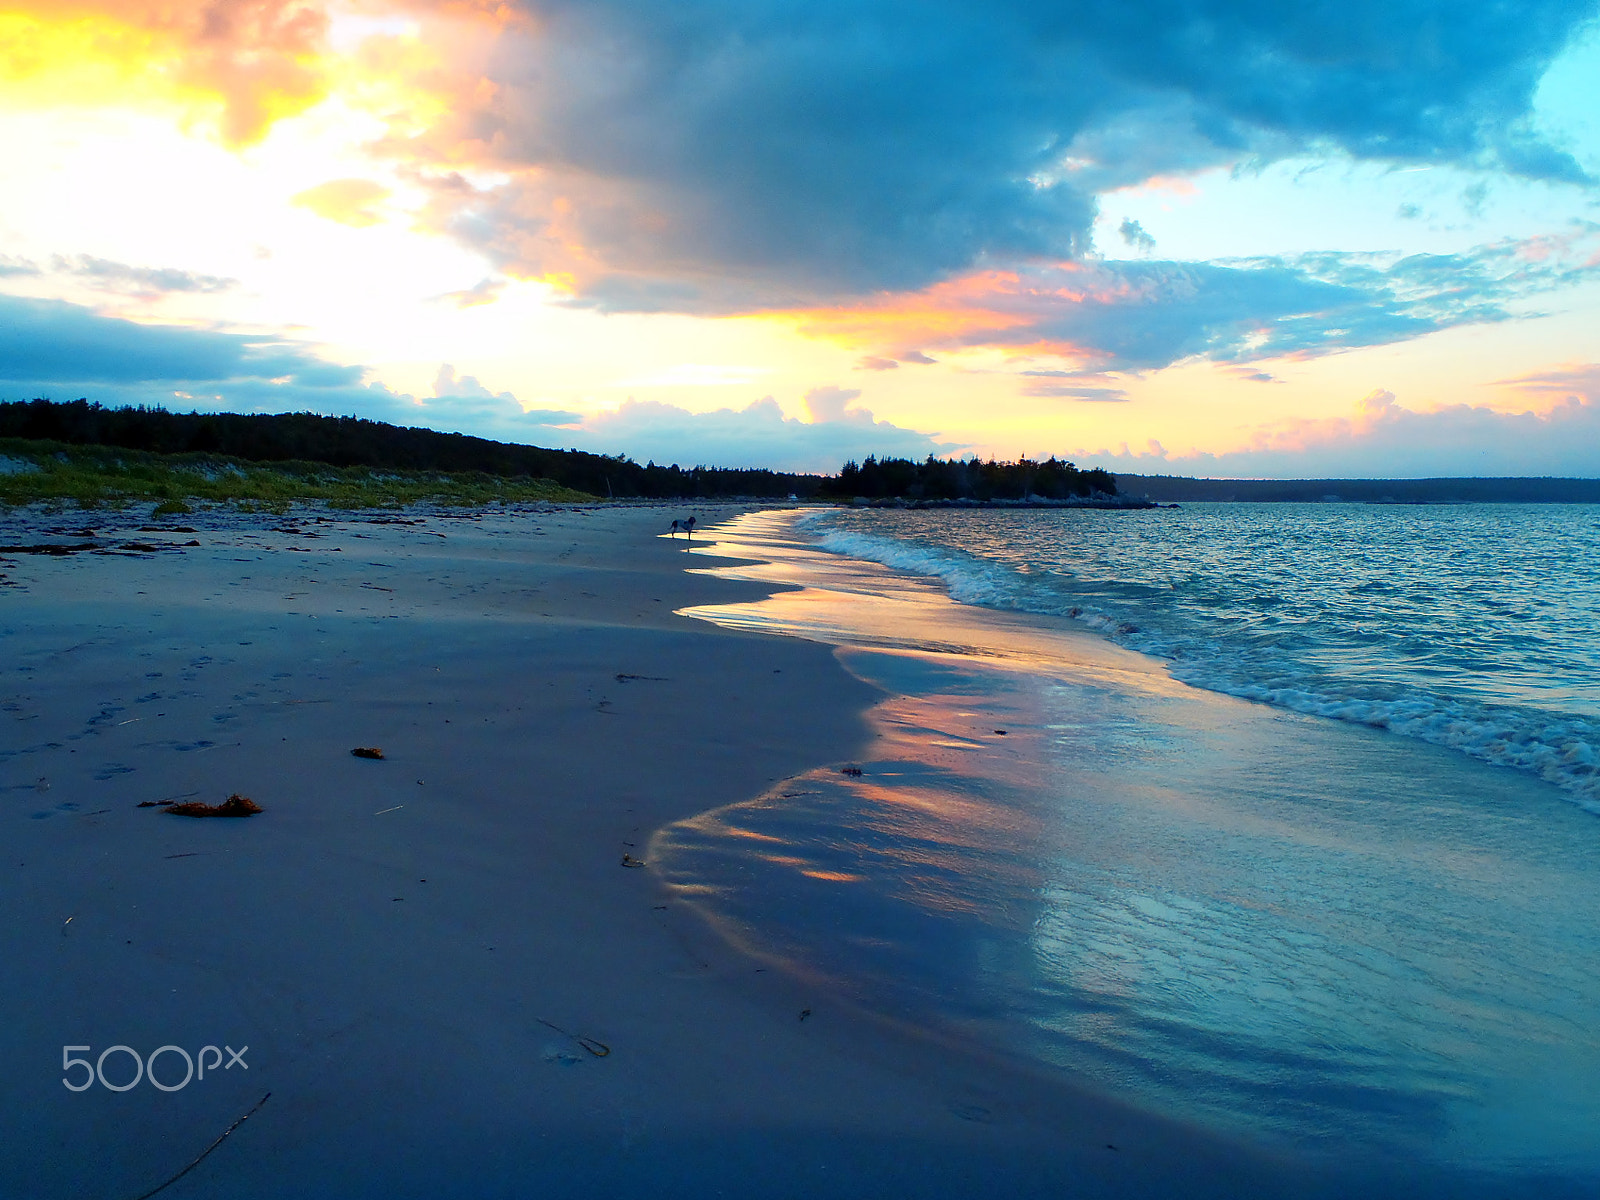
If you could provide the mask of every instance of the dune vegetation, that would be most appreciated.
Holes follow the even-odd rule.
[[[284,511],[294,503],[320,503],[339,509],[394,508],[425,502],[454,506],[480,506],[498,503],[593,501],[594,497],[545,479],[498,476],[479,471],[458,472],[341,466],[297,460],[263,463],[203,452],[168,454],[97,445],[72,445],[47,440],[0,438],[0,505],[43,504],[86,508],[121,507],[138,502],[153,502],[157,514],[183,514],[198,506],[225,505],[247,510]]]

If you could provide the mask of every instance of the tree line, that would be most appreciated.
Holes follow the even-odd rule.
[[[1060,460],[1002,462],[870,457],[846,463],[836,476],[719,467],[640,464],[626,456],[536,447],[357,418],[301,414],[174,413],[159,407],[108,408],[85,399],[66,402],[37,399],[0,403],[0,436],[84,445],[104,445],[158,453],[211,453],[258,462],[320,462],[342,467],[483,473],[500,477],[546,479],[596,496],[622,498],[796,497],[801,499],[1024,500],[1031,496],[1057,500],[1117,494],[1115,478],[1100,469],[1084,471]]]
[[[272,414],[176,413],[157,407],[107,408],[84,399],[68,402],[37,400],[0,403],[0,437],[52,440],[77,445],[98,444],[159,453],[211,453],[258,462],[320,462],[337,466],[485,474],[510,478],[541,478],[603,498],[685,498],[740,495],[758,497],[815,496],[820,477],[756,469],[641,465],[624,455],[610,456],[575,450],[550,449],[349,417],[333,417],[307,413]]]
[[[928,501],[973,500],[1025,500],[1036,497],[1051,500],[1087,499],[1094,496],[1115,496],[1118,490],[1113,475],[1101,469],[1084,470],[1054,457],[1044,461],[1021,459],[1016,462],[983,461],[975,457],[968,460],[942,460],[931,456],[924,462],[893,458],[878,459],[870,456],[860,463],[846,462],[839,475],[824,480],[818,494],[831,498],[907,499]]]

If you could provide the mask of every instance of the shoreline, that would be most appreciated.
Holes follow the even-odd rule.
[[[766,796],[706,814],[661,833],[666,870],[756,951],[847,984],[871,1010],[991,1048],[1011,1065],[1087,1093],[1116,1079],[1115,1099],[1252,1144],[1240,1157],[1281,1155],[1286,1177],[1343,1178],[1347,1195],[1583,1195],[1595,1178],[1577,1115],[1509,1104],[1518,1089],[1541,1084],[1561,1096],[1580,1079],[1548,1054],[1572,1015],[1525,980],[1591,995],[1582,949],[1592,875],[1557,849],[1589,845],[1587,818],[1546,783],[1463,759],[1449,750],[1194,689],[1170,677],[1159,662],[1046,616],[957,604],[938,581],[823,551],[774,516],[747,515],[725,531],[742,561],[717,575],[807,586],[749,604],[711,606],[695,614],[734,628],[780,630],[834,644],[846,668],[885,692],[869,715],[878,736],[849,776],[817,769]],[[1494,1023],[1460,1026],[1461,998],[1487,989],[1527,1042],[1508,1041]],[[1521,902],[1505,907],[1472,864],[1498,878],[1517,878]],[[1340,902],[1339,878],[1362,891],[1370,918]],[[1434,923],[1417,909],[1416,879],[1446,916]],[[1458,920],[1483,933],[1487,947],[1460,940]],[[1460,1054],[1459,1041],[1483,1036],[1481,1054]]]
[[[1337,1195],[1339,1179],[1032,1073],[980,1049],[893,1027],[727,944],[650,869],[626,869],[657,830],[862,752],[877,691],[845,672],[830,647],[796,638],[717,629],[675,610],[765,597],[782,583],[717,581],[685,571],[684,546],[658,536],[683,505],[518,512],[187,516],[175,548],[10,558],[0,599],[6,649],[0,803],[13,851],[0,866],[0,954],[11,967],[0,1038],[3,1195],[135,1197],[171,1177],[248,1111],[256,1114],[167,1194],[275,1197],[304,1187],[326,1196],[604,1195],[647,1184],[655,1194],[768,1196]],[[63,1088],[62,1046],[201,1049],[248,1046],[247,1065],[172,1091]],[[244,820],[190,820],[137,805],[165,798],[218,802],[233,791],[253,797],[266,812]],[[0,522],[11,536],[115,514],[10,515]],[[355,747],[382,747],[383,762],[352,757]]]

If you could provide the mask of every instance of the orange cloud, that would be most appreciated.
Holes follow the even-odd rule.
[[[274,121],[304,110],[327,94],[326,45],[329,18],[321,0],[12,0],[0,16],[0,91],[10,102],[31,105],[153,104],[171,106],[212,119],[220,136],[232,145],[260,138]]]
[[[1049,284],[1011,271],[983,271],[944,281],[915,293],[884,293],[854,304],[780,312],[772,315],[805,335],[857,348],[877,350],[898,357],[910,350],[926,346],[957,347],[1002,342],[1017,352],[1076,355],[1080,348],[1054,340],[1003,335],[1035,324],[1040,302],[1057,304],[1109,298],[1103,281],[1095,281],[1081,265],[1068,262],[1054,268]]]

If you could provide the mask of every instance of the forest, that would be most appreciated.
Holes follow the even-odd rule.
[[[1055,501],[1086,500],[1096,496],[1113,497],[1118,491],[1114,477],[1101,469],[1083,470],[1053,457],[1044,461],[1020,460],[1013,462],[929,458],[924,462],[893,458],[878,459],[870,456],[860,463],[847,462],[837,476],[822,479],[818,495],[835,499],[905,499],[917,501],[1022,501],[1034,498]]]
[[[474,472],[509,478],[547,479],[568,488],[600,497],[631,498],[761,497],[815,496],[822,477],[751,469],[641,465],[624,455],[610,456],[574,450],[548,449],[355,418],[302,414],[174,413],[158,407],[107,408],[84,399],[68,402],[37,400],[0,403],[0,437],[49,440],[75,445],[102,445],[165,454],[208,452],[267,464],[291,461],[326,463],[334,466],[459,473]]]
[[[1070,501],[1117,495],[1115,477],[1099,469],[1084,471],[1058,459],[1006,461],[876,458],[848,462],[833,476],[711,466],[641,465],[627,456],[535,447],[356,418],[300,414],[174,413],[158,407],[108,408],[85,399],[65,402],[37,399],[0,403],[0,438],[43,440],[81,446],[108,446],[159,454],[215,454],[261,463],[305,462],[381,470],[469,472],[514,479],[542,479],[601,498],[697,498],[734,497],[927,502]]]

